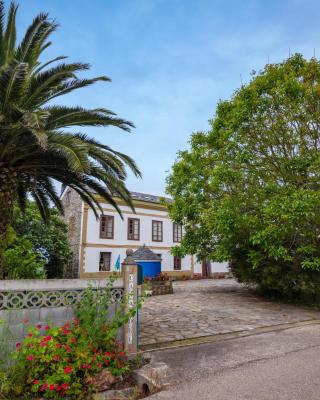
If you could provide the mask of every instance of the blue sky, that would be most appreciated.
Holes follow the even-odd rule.
[[[316,0],[115,0],[20,0],[18,19],[18,29],[21,33],[39,11],[46,11],[62,25],[53,37],[53,44],[47,52],[47,58],[59,55],[68,55],[72,61],[88,62],[93,66],[89,76],[105,74],[113,79],[111,84],[99,84],[70,95],[62,101],[66,104],[76,104],[89,107],[104,106],[114,111],[120,116],[134,122],[136,129],[130,134],[114,128],[90,128],[86,133],[132,156],[137,162],[143,174],[143,180],[128,176],[128,189],[156,194],[165,194],[165,178],[176,157],[178,151],[187,148],[190,134],[195,131],[208,129],[208,119],[213,117],[218,100],[228,98],[242,82],[248,82],[252,69],[260,70],[267,61],[277,62],[287,57],[289,52],[300,52],[309,58],[315,53],[320,58],[320,2]]]

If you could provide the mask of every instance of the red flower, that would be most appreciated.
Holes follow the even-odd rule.
[[[49,325],[45,325],[47,326],[44,326],[44,330],[50,330],[50,326]]]
[[[112,356],[111,355],[111,353],[107,352],[105,352],[104,355],[108,357]]]
[[[21,343],[19,342],[17,342],[15,346],[17,350],[18,349],[21,347]]]
[[[55,390],[55,384],[50,384],[49,388],[51,391]]]
[[[52,336],[48,335],[50,336],[46,336],[44,339],[45,342],[50,341],[52,338]]]
[[[48,388],[48,384],[46,383],[44,383],[40,388],[39,390],[42,391],[44,391]]]
[[[65,345],[66,352],[69,353],[71,352],[71,347],[69,345]]]
[[[73,368],[70,366],[68,366],[64,369],[64,373],[67,374],[71,372]]]
[[[120,351],[122,352],[119,352],[119,356],[122,357],[125,355],[124,352]]]
[[[72,343],[75,343],[75,338],[72,337],[70,340]]]
[[[86,367],[86,364],[82,364],[82,369],[86,369],[87,365]]]
[[[39,383],[39,379],[38,381],[37,379],[33,381],[34,386],[35,385],[38,385]]]
[[[28,337],[30,338],[33,337],[32,333],[28,333],[27,336]]]
[[[33,355],[29,355],[28,357],[27,355],[27,359],[28,361],[32,361],[34,358],[34,356]]]
[[[67,383],[63,383],[62,385],[61,383],[61,388],[65,390],[67,390],[68,386],[68,384]]]
[[[62,390],[62,387],[61,386],[57,386],[56,389],[57,393],[58,392]]]
[[[98,368],[102,367],[102,364],[101,363],[97,363],[97,367],[100,367]]]
[[[40,324],[38,324],[36,325],[37,329],[41,329],[42,325]]]
[[[53,358],[54,361],[57,362],[61,359],[60,358],[59,355],[55,355]]]
[[[105,359],[104,362],[105,365],[108,365],[109,364],[109,360]]]
[[[90,369],[91,367],[91,365],[89,363],[87,366],[87,369]]]
[[[98,350],[97,355],[101,355],[101,351],[99,351]]]
[[[79,320],[78,319],[74,319],[74,323],[77,324],[79,324]]]
[[[61,348],[62,347],[61,344],[58,343],[54,346],[57,348]]]
[[[45,347],[47,347],[47,343],[43,341],[41,343],[40,341],[40,346]]]

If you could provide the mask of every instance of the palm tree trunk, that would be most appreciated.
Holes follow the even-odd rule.
[[[0,171],[0,279],[5,279],[4,262],[4,252],[7,246],[7,235],[9,226],[12,220],[14,199],[16,187],[16,175],[15,171],[10,168],[2,168]]]

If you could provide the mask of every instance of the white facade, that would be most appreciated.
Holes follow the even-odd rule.
[[[103,215],[113,217],[113,238],[101,238],[100,227],[100,219],[97,219],[92,210],[82,202],[82,214],[79,257],[80,261],[79,265],[80,273],[80,277],[85,277],[103,275],[99,270],[100,258],[101,253],[111,253],[110,271],[116,270],[115,264],[120,255],[120,264],[124,259],[128,248],[135,250],[144,245],[148,247],[155,253],[161,255],[161,271],[167,272],[171,275],[179,275],[202,274],[202,262],[198,262],[195,256],[186,256],[181,259],[181,270],[174,269],[174,258],[171,252],[171,248],[180,244],[173,241],[173,223],[168,216],[165,206],[155,202],[138,200],[134,200],[135,214],[129,207],[118,202],[119,207],[123,216],[123,220],[118,213],[110,204],[102,203]],[[139,219],[140,228],[139,231],[139,240],[132,240],[128,239],[128,218]],[[162,221],[162,241],[153,241],[152,232],[152,221]],[[211,272],[227,272],[227,263],[211,263]],[[98,215],[102,215],[100,210]]]
[[[88,216],[86,246],[84,265],[84,272],[99,272],[99,264],[100,252],[111,252],[111,266],[113,271],[119,254],[121,262],[125,257],[126,248],[131,248],[136,249],[144,244],[157,254],[161,255],[162,260],[161,267],[162,271],[174,271],[173,257],[170,251],[172,247],[179,244],[173,242],[173,223],[169,218],[166,211],[156,210],[152,210],[149,208],[135,207],[135,214],[128,206],[120,206],[123,216],[123,221],[117,211],[107,204],[102,204],[104,215],[109,215],[114,217],[114,238],[110,239],[100,238],[100,221],[97,220],[92,210],[88,209]],[[135,218],[140,220],[140,240],[128,240],[128,218]],[[163,240],[160,242],[156,241],[152,241],[152,220],[162,221],[163,233]],[[182,258],[181,263],[181,271],[186,271],[191,272],[192,266],[192,256],[187,256]],[[201,264],[194,259],[194,273],[201,273],[202,269]]]

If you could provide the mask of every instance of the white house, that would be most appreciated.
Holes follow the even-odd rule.
[[[103,214],[99,211],[100,219],[96,218],[93,212],[74,190],[66,188],[61,195],[62,202],[65,210],[65,219],[69,227],[69,238],[73,253],[73,260],[72,264],[67,272],[67,276],[89,278],[103,277],[116,269],[117,261],[120,255],[120,263],[125,257],[126,249],[131,248],[135,250],[145,245],[155,253],[161,256],[161,271],[165,272],[172,276],[184,275],[189,276],[194,274],[207,275],[216,272],[227,272],[227,263],[211,263],[209,269],[207,263],[197,261],[195,256],[189,255],[182,258],[173,256],[170,251],[172,247],[179,244],[183,233],[181,227],[170,220],[165,206],[160,202],[160,198],[156,196],[133,192],[131,193],[135,210],[135,214],[121,199],[116,199],[123,215],[123,220],[116,210],[109,204],[101,202]]]

